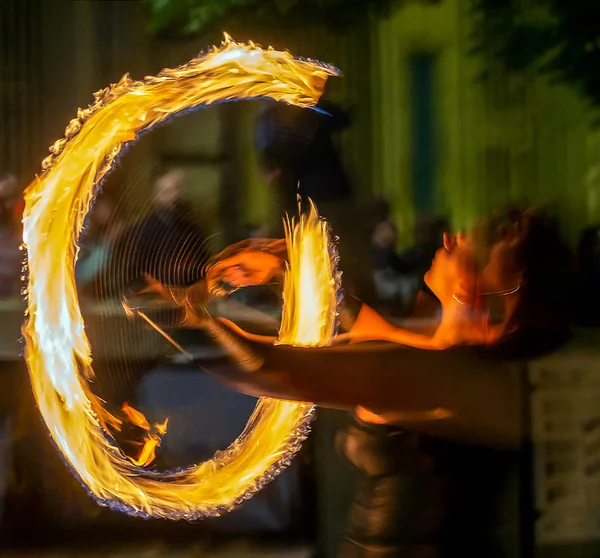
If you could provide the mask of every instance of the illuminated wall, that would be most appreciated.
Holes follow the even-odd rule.
[[[449,216],[455,227],[462,227],[507,201],[550,202],[559,210],[562,225],[570,240],[575,240],[582,226],[600,219],[598,166],[595,161],[600,156],[598,135],[590,130],[590,116],[577,96],[568,89],[551,86],[537,75],[510,76],[494,61],[470,54],[472,30],[478,23],[467,0],[447,0],[437,5],[408,4],[388,18],[372,22],[372,151],[374,188],[393,203],[395,217],[406,241],[410,241],[415,214],[415,136],[411,127],[414,121],[415,100],[411,77],[411,61],[414,56],[426,53],[435,57],[433,119],[436,134],[433,156],[434,192],[428,196],[436,213]],[[483,69],[489,73],[489,81],[479,79]]]
[[[470,0],[444,0],[436,5],[405,3],[387,18],[363,22],[343,37],[323,29],[303,29],[294,34],[276,30],[230,30],[239,38],[253,37],[256,41],[331,62],[342,69],[345,77],[331,80],[326,94],[350,110],[354,125],[339,137],[340,148],[359,197],[384,196],[390,200],[405,244],[410,242],[417,210],[448,216],[460,228],[508,199],[555,202],[570,240],[575,240],[582,225],[600,220],[600,134],[590,132],[590,117],[573,91],[551,86],[535,75],[506,76],[497,63],[470,54],[472,30],[478,23],[470,12]],[[42,28],[40,45],[22,51],[36,54],[31,64],[4,68],[3,84],[9,84],[0,91],[2,144],[0,166],[16,172],[25,184],[36,171],[48,147],[61,133],[77,107],[89,103],[92,92],[128,71],[137,76],[158,71],[164,65],[177,65],[207,45],[206,38],[171,45],[149,40],[140,3],[60,0],[61,11],[44,7],[29,24]],[[196,134],[198,140],[216,140],[210,147],[193,153],[196,182],[209,185],[190,194],[199,205],[219,188],[218,167],[222,166],[221,146],[232,148],[228,199],[238,200],[234,221],[261,223],[273,218],[273,198],[260,176],[251,144],[257,107],[247,102],[226,124],[216,122],[208,112],[190,120],[189,134],[171,133],[168,139],[157,132],[147,144],[140,142],[128,155],[127,179],[136,191],[148,192],[148,166],[160,156],[190,160],[191,136]],[[10,26],[10,17],[20,17],[21,3],[11,0],[12,11],[6,11],[2,24]],[[490,71],[490,82],[477,80],[483,69]],[[15,49],[25,41],[24,35],[14,38]],[[219,136],[225,128],[231,140]]]
[[[269,43],[336,64],[344,71],[344,78],[330,80],[327,95],[350,109],[354,125],[339,138],[345,164],[353,176],[358,197],[383,196],[391,202],[403,245],[409,244],[418,212],[448,217],[456,228],[464,227],[506,202],[551,203],[559,210],[562,226],[570,241],[575,242],[582,226],[600,219],[600,167],[594,162],[600,154],[600,136],[590,130],[591,118],[574,92],[562,87],[553,87],[535,73],[520,76],[508,75],[496,61],[472,53],[472,32],[478,22],[468,0],[445,0],[437,4],[406,3],[386,18],[364,22],[345,36],[333,34],[324,29],[303,29],[301,33],[278,38],[275,31],[257,33],[258,42]],[[240,179],[246,184],[248,217],[254,219],[271,214],[270,195],[257,172],[253,154],[246,152],[239,156],[245,170]],[[249,138],[252,132],[252,115],[249,108],[239,130]],[[480,79],[484,70],[490,75],[488,80]]]

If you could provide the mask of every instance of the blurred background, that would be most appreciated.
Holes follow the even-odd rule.
[[[170,429],[157,458],[161,467],[181,466],[208,458],[239,435],[256,402],[227,390],[185,363],[159,338],[127,321],[117,305],[121,290],[149,260],[168,274],[169,262],[159,256],[176,253],[159,240],[177,237],[195,248],[180,283],[194,282],[198,263],[233,242],[252,237],[280,237],[283,214],[295,210],[296,187],[314,199],[341,239],[340,250],[351,290],[397,322],[409,316],[444,230],[463,230],[491,215],[508,215],[530,205],[543,205],[573,256],[578,288],[568,293],[577,307],[574,340],[558,352],[520,367],[523,432],[536,435],[518,451],[459,454],[479,471],[465,489],[487,497],[475,505],[492,518],[487,528],[493,555],[517,558],[595,556],[600,552],[600,448],[597,431],[600,415],[600,289],[600,134],[597,108],[600,104],[600,4],[583,0],[87,0],[2,0],[0,11],[0,443],[0,556],[234,556],[337,557],[358,475],[339,450],[338,435],[350,422],[348,413],[320,410],[312,435],[291,468],[249,503],[224,518],[188,524],[132,519],[96,505],[70,473],[50,441],[32,398],[19,340],[23,313],[21,231],[22,193],[78,108],[93,103],[92,94],[129,73],[134,79],[180,65],[222,39],[223,29],[235,37],[330,63],[341,69],[344,77],[329,79],[320,114],[263,101],[228,103],[184,114],[131,145],[103,186],[82,238],[77,280],[96,363],[97,389],[110,407],[131,400],[152,419],[170,416]],[[278,301],[263,291],[248,290],[228,299],[222,312],[251,322],[253,307],[277,319]],[[411,506],[430,506],[415,488]],[[136,253],[135,264],[123,258]]]

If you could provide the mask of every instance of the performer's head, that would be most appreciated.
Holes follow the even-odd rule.
[[[507,293],[515,291],[513,295],[506,295],[506,314],[501,325],[504,333],[524,327],[539,329],[567,329],[572,315],[572,304],[575,275],[573,254],[561,240],[556,222],[546,212],[530,210],[521,214],[515,222],[501,231],[502,237],[493,245],[488,262],[481,275],[485,291]]]
[[[521,329],[550,330],[568,328],[573,271],[573,262],[570,252],[560,240],[555,226],[544,214],[530,211],[521,214],[514,223],[497,228],[490,221],[487,231],[485,225],[479,230],[481,238],[445,235],[444,246],[436,253],[430,269],[425,276],[425,282],[439,300],[443,308],[453,305],[464,308],[465,314],[480,322],[497,339]]]

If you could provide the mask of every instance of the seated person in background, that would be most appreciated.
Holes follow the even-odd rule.
[[[396,247],[398,240],[398,234],[397,227],[390,221],[383,221],[376,227],[372,237],[372,254],[375,286],[378,298],[382,304],[395,306],[398,301],[403,308],[409,306],[417,292],[422,278],[417,275],[412,267],[406,264],[396,251]]]
[[[278,103],[268,105],[257,121],[255,146],[264,180],[271,186],[280,209],[279,215],[286,213],[293,216],[297,214],[298,196],[305,200],[309,198],[318,206],[320,215],[326,219],[340,238],[338,248],[345,280],[345,290],[374,304],[376,299],[370,258],[371,208],[364,203],[357,203],[352,182],[345,168],[334,142],[334,136],[350,125],[349,117],[341,107],[322,101],[319,105],[327,114]],[[284,231],[278,230],[275,235],[280,235]],[[281,228],[281,220],[276,224]]]
[[[24,260],[24,255],[20,248],[22,239],[21,222],[23,208],[21,195],[16,177],[8,173],[0,173],[0,299],[20,297],[22,269]]]
[[[373,265],[376,270],[390,269],[400,273],[406,270],[396,251],[396,246],[398,239],[398,231],[396,226],[390,221],[386,221],[379,224],[375,229],[372,240],[373,248]]]
[[[108,280],[104,275],[108,265],[115,245],[120,241],[125,225],[120,219],[115,219],[112,202],[107,197],[99,197],[96,201],[91,212],[89,225],[83,236],[80,254],[78,259],[75,273],[78,286],[82,289],[82,294],[102,298],[104,294],[104,281]]]
[[[175,170],[160,174],[154,185],[150,214],[127,230],[121,237],[121,241],[115,249],[117,271],[120,275],[121,287],[127,287],[149,276],[164,284],[180,286],[188,286],[199,281],[202,277],[205,266],[210,256],[209,235],[194,218],[193,211],[184,200],[184,194],[186,177],[184,171]]]

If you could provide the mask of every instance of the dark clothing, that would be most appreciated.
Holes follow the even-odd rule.
[[[351,195],[350,181],[340,163],[333,158],[327,161],[327,160],[314,161],[310,168],[300,175],[297,183],[297,192],[304,199],[310,198],[317,204],[349,199]]]
[[[342,272],[342,280],[344,293],[355,296],[369,304],[375,304],[377,299],[375,289],[372,265],[370,259],[370,243],[371,217],[369,208],[363,206],[350,199],[330,203],[324,202],[318,206],[319,212],[329,223],[334,237],[338,238],[337,247],[339,254],[339,267]]]
[[[339,438],[341,452],[361,475],[348,519],[346,534],[339,558],[453,558],[457,556],[476,556],[497,557],[507,555],[503,546],[515,545],[517,541],[500,541],[498,529],[505,526],[500,518],[508,503],[516,507],[515,492],[507,489],[519,457],[517,452],[506,452],[459,444],[415,434],[395,427],[369,424],[356,419]],[[515,532],[518,518],[510,516]]]
[[[331,225],[333,235],[339,238],[338,248],[340,257],[339,265],[343,273],[345,290],[371,303],[376,301],[370,257],[370,241],[371,223],[363,208],[353,200],[351,181],[343,166],[332,139],[332,134],[348,125],[346,115],[334,106],[322,105],[328,114],[280,104],[270,105],[257,123],[255,143],[263,169],[268,172],[277,170],[278,176],[274,183],[282,217],[286,213],[291,216],[298,215],[298,195],[304,204],[310,199],[316,204],[320,215]]]
[[[292,196],[300,180],[301,195],[314,197],[315,202],[323,201],[324,197],[331,199],[350,196],[350,185],[332,140],[332,135],[348,126],[349,121],[345,112],[336,106],[322,101],[319,106],[328,114],[280,103],[272,104],[260,115],[255,132],[255,144],[263,169],[267,171],[278,169],[288,176],[283,179],[291,182]]]
[[[210,256],[208,244],[208,235],[196,224],[192,222],[184,208],[176,207],[172,209],[157,210],[139,223],[134,225],[124,235],[115,252],[120,265],[119,272],[124,275],[123,280],[125,286],[141,279],[146,273],[163,284],[185,286],[198,282],[204,276],[204,268]]]
[[[414,273],[415,270],[405,263],[405,262],[396,252],[393,248],[387,248],[374,246],[372,250],[372,254],[373,268],[376,270],[390,270],[398,274]]]
[[[437,251],[441,247],[438,245],[423,245],[417,245],[400,254],[399,258],[405,268],[422,277],[430,268]]]

